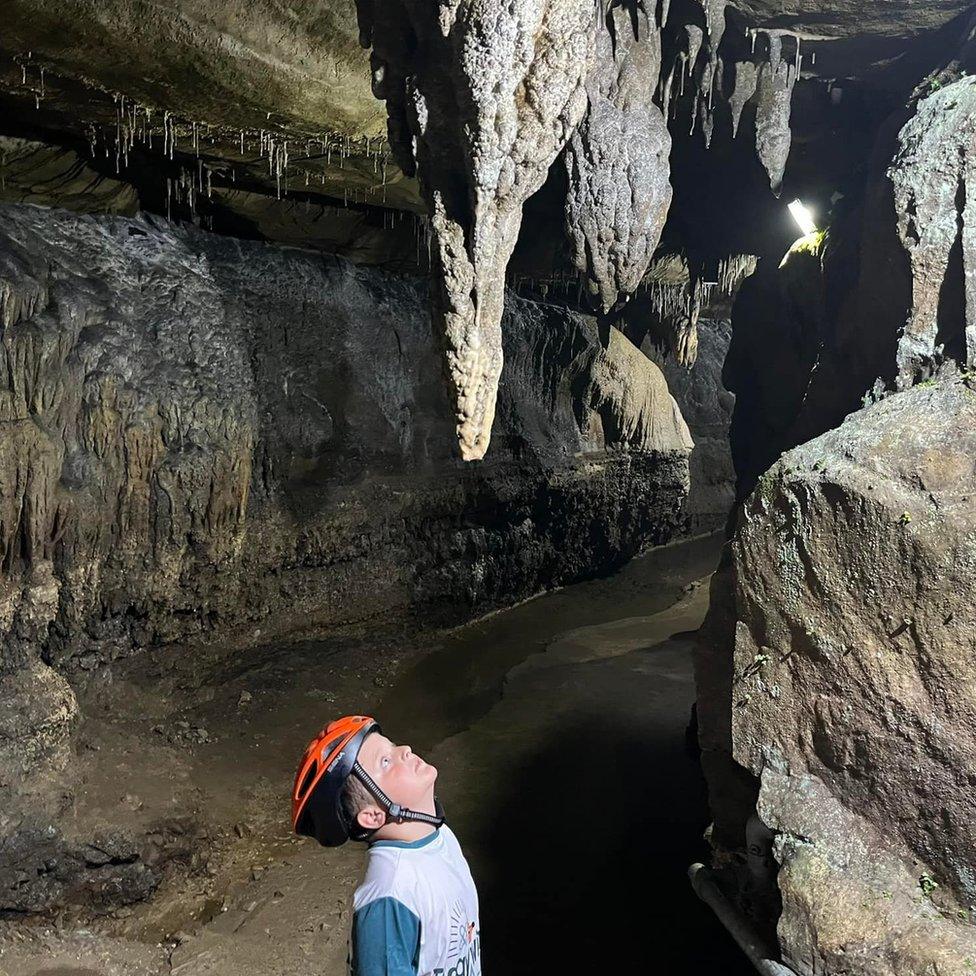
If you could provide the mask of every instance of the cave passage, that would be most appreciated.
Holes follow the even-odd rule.
[[[687,884],[687,867],[707,854],[703,834],[708,821],[704,782],[686,734],[694,695],[690,638],[707,611],[708,578],[717,563],[723,537],[715,535],[660,548],[637,559],[610,579],[575,585],[465,628],[452,642],[402,675],[380,707],[387,726],[430,753],[441,770],[442,795],[449,801],[449,818],[465,845],[481,890],[484,965],[492,971],[506,973],[630,971],[660,967],[673,974],[696,974],[704,968],[733,975],[752,971],[744,956]]]
[[[368,706],[390,731],[440,768],[439,791],[480,886],[485,965],[504,974],[665,966],[670,973],[700,973],[702,965],[732,975],[751,971],[743,955],[686,883],[687,866],[707,853],[702,834],[708,822],[703,778],[686,733],[694,695],[691,636],[707,611],[709,575],[717,564],[723,537],[717,533],[655,549],[611,577],[567,587],[418,644],[394,678],[376,662],[390,634],[329,635],[295,644],[262,646],[235,660],[147,663],[117,678],[113,693],[137,709],[87,702],[83,742],[105,760],[88,778],[78,802],[115,807],[111,817],[120,830],[138,820],[141,807],[163,807],[167,790],[176,813],[200,817],[191,835],[208,866],[101,924],[114,924],[116,936],[38,930],[4,956],[11,972],[108,975],[153,973],[161,962],[173,976],[338,972],[344,967],[351,887],[358,882],[364,854],[359,844],[328,851],[289,835],[280,791],[314,720]],[[149,721],[162,748],[154,768],[138,762],[139,735]],[[198,740],[175,761],[165,744]]]
[[[438,792],[479,883],[481,940],[467,876],[445,831],[430,849],[454,872],[447,962],[412,944],[423,976],[488,976],[651,972],[778,976],[976,976],[976,2],[965,0],[318,0],[290,5],[271,0],[5,0],[0,52],[0,976],[339,976],[346,967],[364,847],[324,850],[303,834],[319,814],[343,835],[326,768],[350,752],[306,750],[311,735],[337,717],[370,715],[440,769]],[[412,764],[421,800],[389,798],[419,812],[379,834],[401,842],[434,818],[429,769]]]

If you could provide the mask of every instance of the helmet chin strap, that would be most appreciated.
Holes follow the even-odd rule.
[[[385,810],[389,820],[397,824],[401,824],[405,822],[416,822],[428,824],[436,828],[442,826],[446,817],[434,815],[412,810],[393,802],[381,789],[357,761],[353,766],[352,772]]]

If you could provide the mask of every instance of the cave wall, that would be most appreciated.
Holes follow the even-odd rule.
[[[744,505],[733,546],[735,634],[730,676],[733,758],[759,780],[758,815],[774,831],[778,889],[783,903],[777,931],[785,960],[797,973],[969,973],[976,945],[972,908],[976,901],[976,841],[973,797],[976,775],[976,647],[971,595],[976,567],[976,393],[969,379],[945,376],[855,413],[836,429],[785,454],[763,477]]]
[[[189,640],[259,622],[265,636],[300,621],[328,625],[382,614],[445,611],[454,620],[523,598],[541,588],[609,570],[648,544],[665,541],[681,525],[691,439],[660,371],[618,332],[604,349],[593,320],[509,297],[506,321],[509,339],[497,448],[490,462],[468,468],[453,456],[451,412],[441,385],[428,380],[438,360],[420,280],[386,276],[313,253],[224,238],[150,218],[97,217],[27,206],[0,209],[0,308],[2,315],[0,405],[6,433],[0,444],[0,619],[4,674],[22,675],[42,657],[59,672],[82,677],[136,646]],[[70,724],[70,699],[59,678],[43,696],[62,731]],[[24,716],[5,744],[9,758],[31,764],[21,746],[35,717]]]
[[[739,294],[724,377],[737,396],[731,438],[742,501],[728,559],[712,585],[712,609],[695,655],[700,735],[714,818],[711,835],[719,865],[744,864],[751,815],[770,828],[775,868],[764,884],[743,868],[734,884],[743,905],[773,932],[785,962],[799,974],[970,973],[976,953],[972,714],[973,646],[968,611],[974,543],[971,354],[972,307],[967,298],[972,251],[966,188],[971,177],[968,134],[976,114],[971,78],[958,68],[971,49],[971,23],[955,62],[923,79],[910,102],[880,127],[861,191],[842,203],[827,230],[797,241],[781,262],[765,260]]]

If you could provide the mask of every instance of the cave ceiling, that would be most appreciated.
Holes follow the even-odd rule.
[[[143,209],[230,233],[314,247],[373,263],[431,272],[433,324],[443,343],[462,457],[477,460],[487,451],[502,360],[501,325],[505,285],[519,275],[577,289],[577,305],[604,317],[619,317],[630,297],[651,286],[656,316],[670,318],[661,335],[682,362],[693,362],[700,286],[714,281],[743,254],[763,251],[746,241],[751,228],[775,226],[784,190],[829,198],[867,150],[865,118],[884,116],[938,65],[943,36],[971,6],[961,0],[888,0],[884,3],[796,0],[509,0],[310,0],[289,5],[275,0],[7,0],[0,46],[0,198],[130,214]],[[687,256],[678,309],[648,273],[663,239],[667,251]]]
[[[424,207],[415,181],[405,176],[386,150],[387,114],[370,87],[369,52],[360,47],[355,0],[312,0],[288,4],[265,0],[174,0],[164,3],[141,0],[7,0],[0,44],[0,104],[9,132],[73,135],[81,148],[93,139],[114,165],[116,131],[147,124],[157,131],[156,147],[163,149],[165,112],[176,135],[176,152],[204,156],[216,180],[234,171],[234,180],[262,192],[279,192],[287,142],[288,189],[337,199],[419,211]],[[887,0],[883,3],[807,0],[739,0],[728,12],[740,30],[769,29],[815,39],[820,63],[834,75],[865,73],[878,61],[890,62],[907,38],[942,27],[971,6],[961,0]],[[681,17],[681,0],[673,0],[671,17]],[[831,59],[831,45],[844,56]]]

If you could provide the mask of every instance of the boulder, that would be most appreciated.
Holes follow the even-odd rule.
[[[849,417],[839,428],[785,454],[762,479],[744,506],[732,551],[736,623],[731,682],[731,728],[734,759],[759,780],[758,814],[775,833],[782,909],[778,930],[785,961],[799,973],[900,974],[969,974],[976,958],[976,802],[976,615],[970,595],[976,585],[976,396],[972,382],[948,371],[937,380],[889,397]]]

